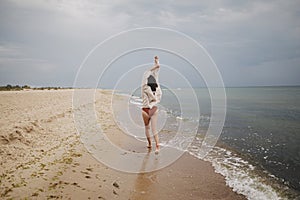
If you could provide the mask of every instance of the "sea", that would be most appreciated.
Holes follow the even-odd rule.
[[[183,150],[200,159],[210,162],[216,171],[224,176],[227,184],[236,192],[245,196],[249,199],[300,199],[300,87],[286,86],[288,87],[246,87],[226,88],[226,116],[223,128],[217,142],[208,154],[203,158],[201,150],[201,146],[207,133],[211,118],[211,101],[209,89],[205,88],[178,88],[174,89],[162,88],[163,95],[159,106],[162,125],[160,125],[160,136],[162,145],[173,145],[167,142],[175,135],[178,128],[178,121],[182,121],[186,124],[197,125],[196,133],[192,135],[193,139],[188,141],[189,145]],[[134,93],[130,94],[129,103],[131,108],[138,110],[141,108],[141,98],[140,90],[136,90]],[[183,116],[183,111],[189,113],[191,117],[187,117]],[[174,142],[174,148],[181,148],[179,144]],[[178,140],[185,141],[187,137],[183,137]],[[196,98],[196,101],[186,101],[189,99]],[[125,91],[119,91],[120,95],[126,93]],[[194,127],[191,127],[190,132],[194,132]]]

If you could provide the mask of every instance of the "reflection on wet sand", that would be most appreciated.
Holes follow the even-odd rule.
[[[154,193],[158,190],[157,174],[155,171],[153,172],[145,172],[146,170],[146,166],[153,165],[154,170],[155,168],[156,168],[159,160],[159,156],[155,156],[154,154],[151,154],[151,149],[149,149],[147,154],[145,154],[140,170],[140,171],[137,176],[134,186],[134,190],[130,199],[135,200],[143,199],[145,200],[152,199],[151,195],[149,195],[149,192]]]

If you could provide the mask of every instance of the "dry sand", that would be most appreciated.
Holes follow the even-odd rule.
[[[179,159],[171,165],[156,172],[134,174],[117,171],[110,168],[99,162],[90,155],[80,141],[74,124],[72,110],[72,90],[53,90],[49,91],[18,91],[0,92],[0,106],[1,110],[0,127],[0,199],[112,199],[222,199],[245,199],[245,197],[234,193],[225,183],[224,177],[215,173],[210,163],[202,161],[186,153]],[[146,152],[147,148],[141,143],[123,137],[121,132],[114,122],[112,114],[110,110],[111,91],[97,91],[96,108],[99,119],[108,132],[108,137],[118,145],[129,149],[136,144],[136,148]]]

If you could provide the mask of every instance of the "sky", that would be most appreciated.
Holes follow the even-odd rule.
[[[196,0],[178,1],[167,0],[163,1],[119,0],[100,1],[96,0],[75,0],[71,1],[59,0],[0,0],[0,85],[12,84],[38,86],[55,86],[68,87],[73,86],[79,67],[90,51],[98,44],[110,37],[124,31],[137,28],[150,27],[159,27],[175,30],[185,34],[197,41],[208,53],[215,63],[226,86],[254,86],[277,85],[300,85],[300,0],[281,1],[277,0],[261,1],[252,0],[246,1],[224,0],[200,1]],[[103,80],[103,87],[115,87],[118,79],[110,79],[122,66],[127,66],[126,70],[129,71],[138,65],[146,65],[130,77],[140,80],[142,71],[148,67],[147,63],[152,63],[154,54],[159,54],[162,67],[165,63],[166,69],[161,71],[162,75],[160,82],[174,82],[174,77],[170,76],[167,69],[180,65],[184,69],[192,68],[185,63],[163,52],[144,51],[139,54],[132,54],[119,61],[117,66],[113,67]],[[198,86],[202,84],[201,76],[195,78],[193,70],[184,70],[183,76],[194,86]],[[95,64],[95,74],[104,69],[105,65],[100,62]],[[182,82],[177,80],[173,87],[180,87]],[[177,41],[169,37],[170,43],[176,43]],[[107,48],[119,48],[115,45]]]

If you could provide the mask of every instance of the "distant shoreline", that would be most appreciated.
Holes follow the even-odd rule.
[[[0,86],[0,91],[14,91],[31,90],[51,90],[68,89],[73,89],[73,87],[54,87],[50,86],[46,87],[33,87],[26,85],[21,86],[17,85],[11,85],[9,84],[5,86]]]
[[[56,87],[52,86],[34,87],[27,85],[20,86],[18,85],[12,85],[8,84],[5,86],[0,86],[0,91],[13,91],[32,90],[51,90],[70,89],[75,89],[77,88],[71,87],[64,87],[58,86]],[[235,88],[293,88],[300,87],[300,85],[280,85],[272,86],[265,85],[267,86],[227,86],[223,87],[226,89]],[[95,88],[83,87],[81,87],[79,88],[76,89],[101,89],[111,90],[111,88]],[[196,87],[192,87],[195,89],[204,89],[208,87],[205,87],[198,86]],[[174,89],[186,89],[184,88],[178,87],[176,88],[171,88]],[[222,88],[220,87],[209,87],[212,88]],[[161,88],[164,89],[166,88]]]

